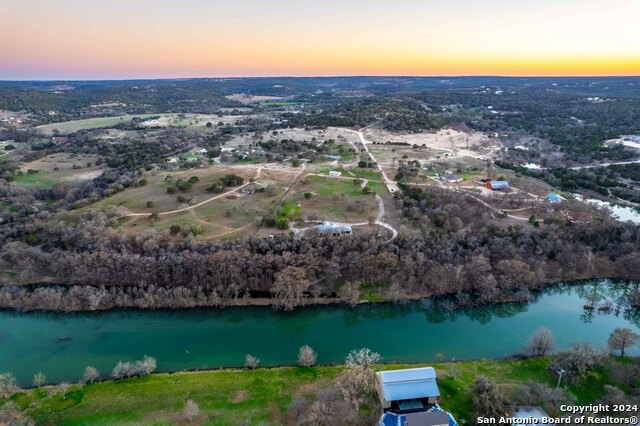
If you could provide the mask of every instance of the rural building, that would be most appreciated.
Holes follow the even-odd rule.
[[[383,426],[412,425],[446,426],[458,426],[452,416],[437,405],[437,401],[440,395],[436,380],[435,370],[430,367],[423,367],[400,370],[393,370],[377,372],[375,379],[375,386],[383,409],[383,413],[378,424]]]
[[[485,187],[491,190],[502,190],[510,188],[507,181],[488,181],[490,182],[486,182]]]
[[[343,174],[339,171],[332,171],[334,170],[328,172],[330,173],[327,173],[331,176],[340,176]]]
[[[562,198],[557,194],[553,193],[548,193],[545,198],[550,203],[560,203],[562,202]]]
[[[351,226],[347,225],[338,224],[326,221],[316,226],[317,232],[324,234],[329,234],[335,236],[348,235],[352,233],[352,229]]]
[[[443,179],[448,182],[453,183],[461,182],[463,179],[462,177],[457,175],[451,174],[446,174]]]

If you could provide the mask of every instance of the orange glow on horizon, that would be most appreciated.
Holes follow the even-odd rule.
[[[447,0],[418,1],[414,0],[345,0],[341,1],[281,0],[262,2],[255,0],[218,1],[188,0],[124,1],[25,0],[20,2],[0,0],[4,12],[0,19],[0,79],[61,78],[124,78],[313,75],[463,75],[566,76],[640,75],[640,35],[634,22],[640,14],[640,0],[610,0],[605,8],[597,0],[522,0],[516,3],[505,0]]]

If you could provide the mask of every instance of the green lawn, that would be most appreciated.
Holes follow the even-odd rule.
[[[51,187],[59,181],[50,176],[46,173],[42,173],[30,174],[26,173],[15,177],[14,182],[18,184],[25,185],[34,186]]]
[[[160,374],[138,378],[92,384],[82,387],[73,385],[64,398],[61,394],[50,396],[43,389],[17,395],[13,398],[17,405],[26,411],[38,425],[105,425],[138,424],[173,424],[180,420],[180,414],[185,402],[190,399],[194,400],[208,419],[207,424],[225,425],[238,424],[244,421],[250,424],[272,424],[280,413],[286,412],[292,396],[304,386],[325,384],[341,372],[339,368],[289,368],[246,370],[229,370],[192,373]]]
[[[376,180],[376,181],[381,179],[381,177],[380,173],[376,171],[371,169],[361,168],[355,168],[350,170],[355,175],[362,178],[370,180]]]
[[[312,399],[319,388],[329,386],[342,370],[344,366],[323,366],[311,368],[284,367],[271,369],[206,371],[191,373],[159,374],[137,378],[91,384],[83,387],[74,384],[64,397],[60,394],[50,396],[47,388],[27,391],[16,395],[12,398],[18,407],[26,412],[37,424],[52,425],[174,424],[179,421],[181,410],[186,400],[194,399],[207,419],[205,424],[281,424],[294,396]],[[531,380],[554,385],[556,379],[545,370],[551,360],[542,358],[524,360],[486,360],[452,363],[429,364],[436,369],[441,396],[441,406],[452,413],[458,420],[471,420],[473,388],[477,375],[483,375],[495,382],[508,398],[516,395],[517,387]],[[569,388],[581,404],[591,403],[602,396],[604,384],[609,383],[606,370],[593,370],[581,386]],[[420,365],[385,364],[376,366],[376,370],[416,367]]]

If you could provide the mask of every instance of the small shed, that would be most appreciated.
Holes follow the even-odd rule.
[[[333,176],[337,177],[342,175],[342,172],[338,171],[336,171],[332,170],[331,172],[330,170],[328,174],[331,176]]]
[[[436,375],[435,370],[431,367],[424,367],[420,368],[415,368],[399,370],[393,370],[377,372],[375,385],[383,409],[397,405],[398,407],[420,401],[422,406],[425,404],[435,404],[440,395],[436,380]]]
[[[545,198],[550,203],[560,203],[562,202],[562,198],[557,194],[553,193],[548,193]]]
[[[485,185],[488,189],[493,190],[501,190],[508,189],[509,185],[507,181],[490,181],[485,184]]]

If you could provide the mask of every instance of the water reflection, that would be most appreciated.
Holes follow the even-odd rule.
[[[0,311],[0,348],[11,347],[12,351],[0,350],[0,371],[10,370],[27,384],[35,372],[42,371],[52,380],[77,380],[85,365],[93,365],[103,371],[109,371],[118,361],[138,359],[145,354],[156,356],[161,371],[191,368],[242,365],[245,353],[251,353],[262,359],[261,365],[295,364],[295,355],[301,344],[310,344],[317,350],[323,363],[338,362],[354,347],[368,347],[380,352],[386,361],[423,362],[439,359],[470,359],[508,356],[520,350],[531,334],[542,325],[553,331],[559,349],[578,341],[602,347],[615,327],[640,328],[640,283],[601,280],[553,286],[541,292],[516,292],[509,297],[525,301],[474,307],[461,307],[461,303],[474,300],[473,296],[458,298],[447,297],[429,298],[402,304],[365,304],[354,308],[344,305],[322,305],[285,312],[268,307],[246,307],[149,311],[125,310],[94,313],[67,314]]]

